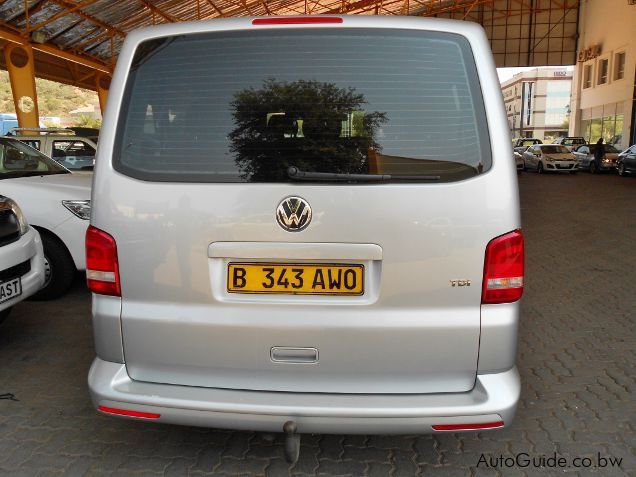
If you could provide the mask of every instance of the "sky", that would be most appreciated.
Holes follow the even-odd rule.
[[[546,66],[542,67],[538,67],[533,67],[508,68],[497,68],[497,71],[499,78],[500,83],[504,82],[511,78],[516,74],[525,71],[527,71],[538,68],[544,68],[565,69],[569,71],[573,71],[574,66],[569,66],[561,67],[563,66],[553,67]]]

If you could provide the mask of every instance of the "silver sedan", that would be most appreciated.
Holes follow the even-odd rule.
[[[596,144],[591,144],[578,147],[573,153],[574,155],[579,161],[578,168],[582,170],[588,170],[592,173],[595,173],[603,171],[611,171],[616,170],[619,151],[611,145],[605,145],[605,153],[599,168],[595,161],[595,154]]]

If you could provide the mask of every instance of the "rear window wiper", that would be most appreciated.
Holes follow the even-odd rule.
[[[338,173],[331,173],[302,171],[294,166],[290,166],[287,170],[288,177],[291,179],[313,181],[311,180],[324,181],[355,181],[378,182],[395,180],[406,181],[412,180],[437,181],[441,179],[441,176],[425,175],[402,175],[380,174],[360,174]]]

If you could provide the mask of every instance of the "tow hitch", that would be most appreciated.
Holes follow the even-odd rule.
[[[297,434],[297,424],[293,421],[287,421],[283,426],[283,431],[285,435],[285,458],[288,464],[292,465],[296,463],[299,457],[300,445],[300,434]]]

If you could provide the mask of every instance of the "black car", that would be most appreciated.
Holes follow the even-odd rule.
[[[624,176],[628,174],[632,174],[636,173],[636,143],[629,148],[622,152],[618,155],[617,164],[617,168],[619,176]]]

